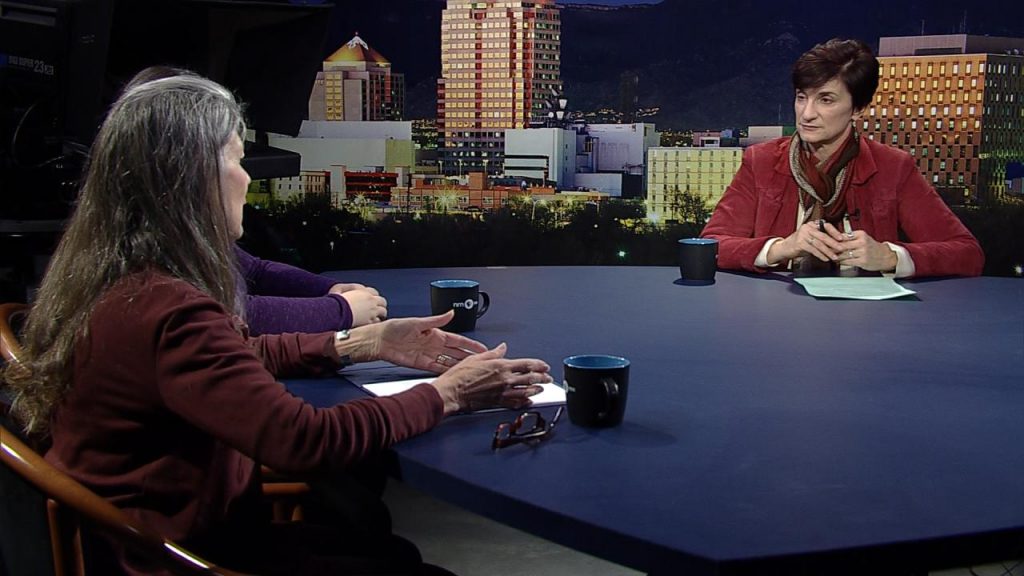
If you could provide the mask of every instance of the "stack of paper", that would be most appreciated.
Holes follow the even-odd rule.
[[[389,396],[409,389],[418,384],[431,382],[437,377],[422,378],[403,380],[372,383],[362,385],[363,388],[375,396]],[[531,397],[534,406],[544,406],[556,404],[564,404],[566,400],[564,388],[554,383],[539,384],[544,389],[541,393]]]
[[[839,298],[846,299],[879,300],[896,298],[915,294],[915,292],[899,285],[892,278],[886,277],[807,277],[805,278],[796,278],[795,281],[803,286],[809,295],[819,298]]]

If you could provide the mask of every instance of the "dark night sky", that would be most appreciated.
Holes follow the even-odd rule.
[[[618,6],[634,4],[658,4],[660,0],[574,0],[557,0],[559,4],[573,3]]]

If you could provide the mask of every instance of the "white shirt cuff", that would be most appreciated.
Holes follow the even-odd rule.
[[[916,270],[915,265],[909,252],[905,247],[888,242],[884,243],[897,255],[897,264],[894,272],[885,274],[887,276],[892,276],[896,278],[905,278],[913,276]]]
[[[768,264],[767,259],[768,252],[774,243],[783,239],[780,236],[775,238],[772,238],[765,242],[763,247],[755,259],[754,266],[760,268],[771,268],[779,266],[780,263]]]

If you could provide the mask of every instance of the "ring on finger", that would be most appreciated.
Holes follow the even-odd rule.
[[[445,354],[439,354],[436,358],[436,362],[444,366],[448,366],[450,361],[455,359]]]
[[[853,250],[849,250],[848,253],[848,257],[852,259],[854,256]]]

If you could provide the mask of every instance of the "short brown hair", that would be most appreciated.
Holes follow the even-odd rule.
[[[820,87],[835,77],[839,77],[851,94],[854,110],[861,110],[870,103],[878,84],[879,63],[868,45],[859,40],[834,38],[822,44],[818,44],[800,56],[793,68],[792,79],[794,89],[799,91]]]

